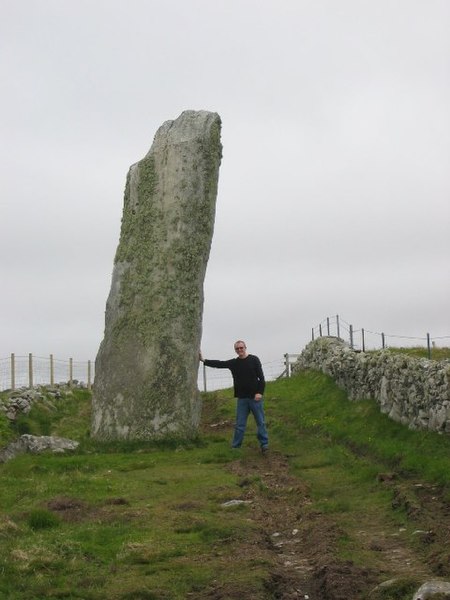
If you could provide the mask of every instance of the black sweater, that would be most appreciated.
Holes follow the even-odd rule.
[[[215,368],[229,368],[233,377],[235,398],[254,398],[256,393],[263,394],[265,387],[265,380],[260,360],[257,356],[249,354],[244,358],[236,358],[225,361],[204,359],[204,365]]]

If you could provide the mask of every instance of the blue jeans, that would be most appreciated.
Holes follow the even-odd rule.
[[[257,400],[250,398],[237,398],[236,422],[235,429],[231,447],[236,448],[240,447],[243,441],[247,423],[248,415],[252,412],[257,426],[257,438],[262,449],[268,447],[268,437],[265,422],[263,399]]]

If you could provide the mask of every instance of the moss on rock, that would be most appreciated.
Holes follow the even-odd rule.
[[[187,437],[195,434],[200,416],[200,402],[197,388],[198,350],[200,343],[203,306],[203,283],[213,235],[219,166],[221,161],[220,118],[216,113],[185,111],[177,120],[164,123],[158,131],[151,149],[143,159],[131,167],[127,177],[120,239],[115,258],[111,289],[106,308],[105,335],[97,356],[94,392],[92,434],[99,439],[146,439],[177,434]]]

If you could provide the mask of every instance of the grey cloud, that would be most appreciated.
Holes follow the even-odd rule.
[[[94,359],[103,331],[103,315],[119,233],[126,174],[130,165],[146,155],[159,124],[189,108],[215,110],[222,116],[224,153],[220,177],[215,232],[205,285],[203,345],[206,356],[229,356],[234,337],[244,337],[263,361],[276,361],[285,352],[297,352],[311,336],[311,327],[337,312],[358,327],[415,335],[430,331],[437,336],[450,336],[449,226],[450,222],[448,163],[450,158],[449,4],[439,0],[362,3],[357,0],[305,2],[176,0],[81,2],[4,3],[0,33],[4,90],[0,102],[1,165],[0,234],[2,296],[0,357],[13,352],[54,352]]]

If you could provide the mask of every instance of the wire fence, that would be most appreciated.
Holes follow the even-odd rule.
[[[47,357],[37,356],[30,354],[23,356],[12,354],[7,358],[0,359],[0,390],[13,390],[25,387],[30,388],[41,385],[50,385],[63,384],[74,385],[80,383],[91,389],[94,378],[94,363],[90,361],[76,361],[71,358],[64,360],[58,359],[51,355]],[[227,370],[213,371],[209,370],[208,375],[200,366],[198,377],[198,384],[200,389],[210,391],[232,387],[232,380],[231,373]],[[268,380],[272,380],[282,375],[286,370],[286,354],[284,359],[267,363],[263,367]],[[288,363],[287,372],[290,372],[290,363]]]
[[[94,363],[90,361],[75,361],[71,358],[65,360],[57,359],[52,355],[45,357],[29,354],[25,356],[18,356],[12,354],[7,358],[0,359],[0,390],[14,390],[22,388],[30,388],[41,385],[54,385],[58,384],[71,385],[81,384],[91,389],[94,378]],[[229,388],[233,383],[230,370],[205,369],[204,365],[200,365],[198,375],[198,388],[203,391],[212,391]],[[286,354],[282,359],[262,364],[267,381],[275,380],[280,377],[290,375],[292,365],[298,355]]]
[[[312,340],[324,336],[331,336],[340,338],[348,342],[353,349],[362,351],[378,349],[382,349],[392,346],[398,347],[400,345],[424,347],[427,348],[429,358],[432,358],[432,352],[434,348],[450,342],[450,335],[444,336],[432,336],[427,332],[423,337],[404,336],[396,334],[390,334],[383,332],[376,332],[363,328],[356,329],[349,323],[337,315],[325,318],[318,326],[312,328]]]
[[[75,361],[71,358],[65,360],[57,359],[52,356],[42,357],[31,355],[19,356],[12,354],[7,358],[0,359],[0,390],[15,389],[22,387],[33,387],[39,385],[54,385],[58,383],[70,384],[83,383],[90,390],[94,379],[94,363],[90,361]],[[425,347],[428,351],[428,357],[432,358],[433,348],[450,343],[450,336],[432,336],[428,333],[421,337],[404,336],[372,331],[364,328],[357,329],[338,315],[325,319],[312,329],[312,340],[323,336],[340,338],[348,342],[353,349],[361,351],[383,349],[389,346],[412,345]],[[204,365],[200,365],[198,375],[198,388],[203,391],[213,391],[232,387],[233,383],[231,373],[228,369],[207,369]],[[267,382],[283,377],[290,377],[291,368],[299,355],[286,353],[281,359],[262,364]]]
[[[35,356],[31,354],[24,356],[18,356],[12,354],[7,358],[0,359],[0,390],[13,390],[24,387],[31,388],[41,385],[69,384],[67,385],[83,384],[90,390],[93,379],[93,366],[91,361],[75,361],[71,358],[66,360],[56,359],[52,354],[47,357]]]

